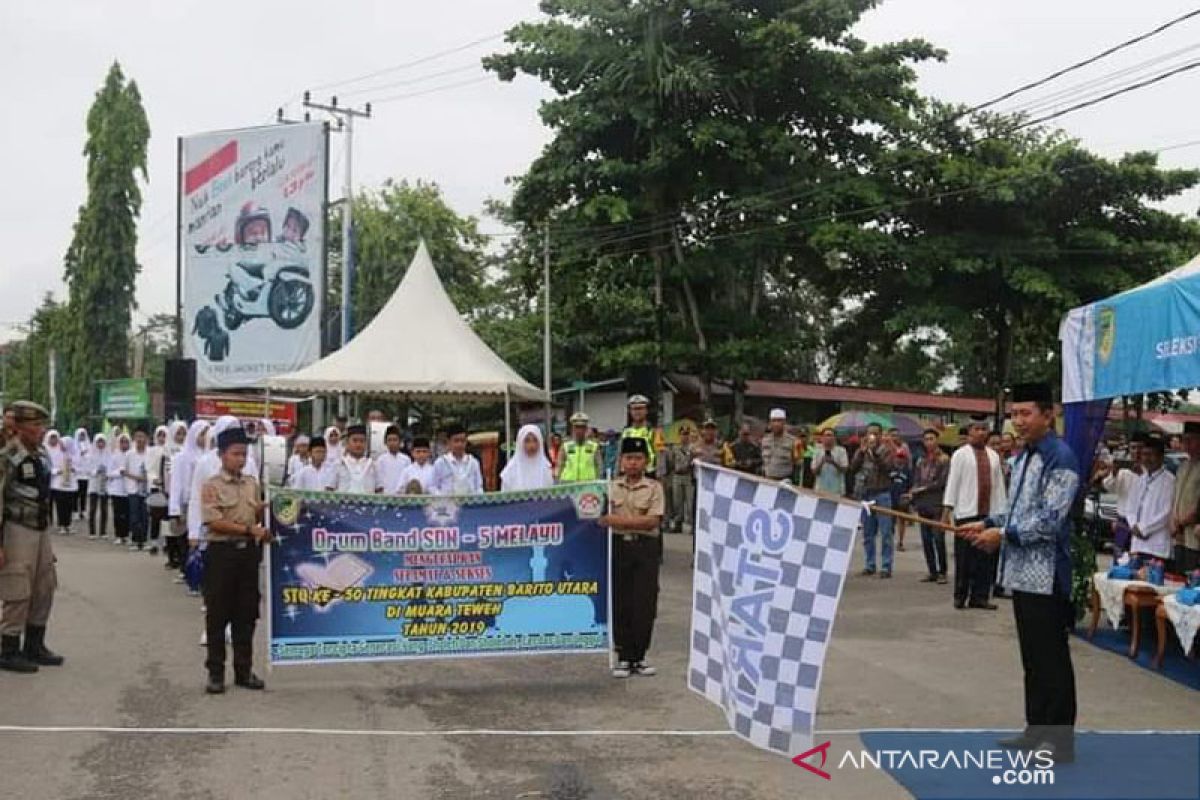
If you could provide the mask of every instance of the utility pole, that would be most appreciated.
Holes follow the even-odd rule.
[[[552,417],[552,375],[551,354],[550,267],[550,229],[548,221],[544,226],[543,265],[543,322],[544,390],[546,394],[545,414],[546,418],[546,439],[548,443],[553,434]]]
[[[342,245],[343,253],[342,276],[341,329],[340,347],[346,347],[352,336],[351,301],[352,295],[353,252],[352,239],[352,158],[353,126],[355,117],[370,118],[372,105],[368,103],[361,109],[339,106],[336,95],[326,104],[312,102],[310,93],[305,91],[303,103],[305,108],[323,111],[338,119],[338,128],[345,133],[343,206],[342,211]],[[343,393],[339,398],[338,406],[340,415],[347,415],[347,396]]]

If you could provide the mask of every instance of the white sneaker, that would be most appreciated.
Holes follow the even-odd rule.
[[[656,668],[643,661],[638,662],[634,662],[631,666],[632,675],[648,677],[655,676],[657,672]]]
[[[96,540],[98,538],[97,534],[93,533],[89,533],[88,538],[92,540]]]
[[[207,634],[206,630],[202,632],[199,642],[199,645],[203,647],[207,647]]]
[[[632,673],[632,671],[630,663],[625,661],[618,661],[611,671],[612,678],[622,679],[630,677]]]

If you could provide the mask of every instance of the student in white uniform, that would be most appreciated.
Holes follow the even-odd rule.
[[[85,518],[88,507],[88,487],[93,470],[91,440],[87,430],[81,427],[76,430],[74,437],[77,456],[76,474],[78,489],[78,516],[81,521]]]
[[[301,434],[294,439],[292,453],[289,457],[286,469],[285,486],[295,488],[295,480],[303,468],[309,461],[310,439],[307,435]]]
[[[1141,451],[1143,470],[1134,484],[1128,506],[1131,532],[1130,554],[1169,560],[1172,554],[1170,523],[1174,493],[1175,477],[1164,465],[1165,442],[1161,436],[1148,436],[1143,440]]]
[[[171,460],[167,515],[169,519],[170,533],[168,537],[168,563],[182,570],[186,562],[188,549],[187,538],[187,511],[190,501],[193,476],[197,463],[206,452],[209,423],[203,420],[195,420],[187,429],[183,447]],[[176,582],[183,582],[182,571]]]
[[[406,468],[411,464],[411,459],[401,451],[402,435],[399,428],[393,425],[387,428],[385,434],[385,450],[375,458],[376,475],[381,491],[388,494],[402,494],[400,482],[401,476]]]
[[[330,463],[327,458],[327,450],[324,438],[319,436],[311,439],[308,449],[308,462],[302,466],[292,480],[292,488],[300,491],[319,492],[328,491],[328,487],[336,481],[336,465]]]
[[[335,484],[329,489],[340,493],[363,494],[375,494],[380,490],[379,481],[374,463],[367,454],[367,433],[365,425],[357,424],[347,427],[346,444],[346,452],[338,464]]]
[[[90,453],[87,460],[88,488],[88,535],[90,539],[105,538],[107,531],[108,507],[107,476],[108,462],[110,454],[107,443],[107,437],[102,433],[98,433],[92,441]],[[97,528],[97,515],[99,519],[99,525]]]
[[[340,462],[344,454],[344,450],[342,442],[342,435],[340,429],[335,426],[330,426],[325,430],[324,437],[327,452],[326,455],[327,461],[337,464]]]
[[[405,469],[401,474],[395,494],[416,495],[425,495],[433,493],[434,465],[430,440],[426,437],[414,437],[412,444],[413,461]]]
[[[117,436],[117,446],[113,448],[107,463],[107,489],[112,511],[114,527],[114,544],[123,545],[127,543],[130,531],[128,498],[123,474],[127,455],[131,448],[131,440],[128,434],[122,433]]]
[[[467,495],[483,493],[483,482],[479,462],[467,452],[467,432],[463,426],[452,426],[447,430],[448,452],[439,458],[435,464],[433,481],[435,494],[444,495]]]
[[[56,430],[50,430],[43,436],[43,446],[47,453],[50,462],[51,478],[50,486],[57,519],[57,532],[62,535],[68,534],[73,515],[74,505],[77,493],[77,485],[73,474],[74,466],[66,443]]]
[[[520,430],[517,437],[518,447],[513,457],[505,467],[500,476],[502,491],[524,491],[541,489],[553,486],[554,480],[552,467],[546,455],[540,427],[533,425],[525,425]]]

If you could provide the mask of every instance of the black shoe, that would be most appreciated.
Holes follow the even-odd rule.
[[[971,601],[967,606],[972,609],[991,610],[997,610],[998,606],[995,604],[987,601]]]
[[[864,576],[871,576],[875,574],[876,570],[868,568],[864,568],[860,574]]]
[[[937,577],[936,582],[940,585],[944,585],[948,583],[948,579],[946,575],[940,573]]]
[[[1075,753],[1073,743],[1069,744],[1064,744],[1051,741],[1041,741],[1032,745],[1029,749],[1035,753],[1042,752],[1048,753],[1050,758],[1056,766],[1062,764],[1069,764],[1075,762]]]
[[[954,603],[954,608],[959,609],[964,609],[967,603],[963,600],[955,598]]]
[[[25,655],[26,659],[40,666],[61,666],[65,661],[64,657],[55,653],[47,648],[44,643],[46,630],[45,626],[31,626],[26,627],[25,648]]]
[[[207,684],[205,690],[207,694],[222,694],[226,691],[224,679],[219,677],[211,676],[210,677]]]
[[[39,668],[37,664],[27,659],[20,646],[20,636],[6,635],[0,638],[0,670],[21,673],[36,673]]]
[[[1038,739],[1027,732],[1023,732],[1016,736],[999,740],[997,741],[997,745],[1003,749],[1016,750],[1030,750],[1038,743]]]
[[[938,579],[938,575],[930,574],[919,579],[919,582],[924,583],[935,583]]]
[[[891,570],[884,570],[880,572],[879,578],[883,579],[889,579],[893,576]]]
[[[265,682],[253,673],[248,674],[250,675],[235,678],[235,684],[240,687],[252,690],[261,690],[265,689]]]

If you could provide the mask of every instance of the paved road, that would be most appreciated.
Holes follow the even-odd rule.
[[[31,676],[0,674],[0,725],[151,728],[140,732],[0,731],[0,777],[6,797],[73,798],[331,798],[335,797],[641,799],[845,797],[908,797],[899,785],[880,772],[837,773],[829,783],[726,735],[611,735],[602,731],[721,731],[722,714],[684,686],[690,578],[686,540],[671,536],[653,656],[661,669],[658,678],[613,681],[601,656],[565,656],[285,668],[266,675],[269,690],[258,694],[235,689],[217,698],[204,695],[199,603],[173,584],[160,559],[76,537],[56,538],[61,582],[49,642],[67,657],[67,666]],[[1020,676],[1010,611],[954,611],[946,588],[919,584],[920,553],[898,553],[897,577],[890,581],[851,577],[834,634],[821,696],[819,726],[829,732],[885,727],[1014,728],[1021,720]],[[1075,646],[1083,728],[1195,728],[1195,694],[1090,646]],[[446,734],[480,729],[585,732],[562,736]],[[860,746],[853,732],[832,735],[833,753]]]

